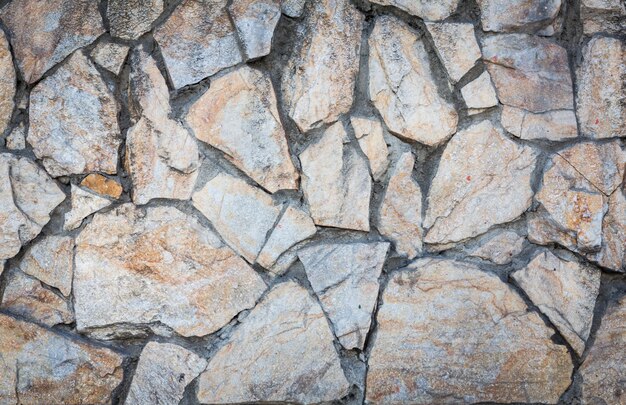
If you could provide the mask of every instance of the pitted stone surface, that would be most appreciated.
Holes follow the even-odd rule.
[[[86,217],[108,206],[112,203],[109,199],[103,197],[97,194],[72,184],[71,187],[71,203],[72,209],[65,214],[64,230],[72,230],[78,228]]]
[[[19,265],[21,271],[49,285],[58,289],[64,296],[68,297],[71,293],[73,270],[74,238],[66,236],[48,236],[39,240],[26,252]]]
[[[128,40],[133,40],[138,38],[146,32],[150,30],[153,22],[158,18],[163,11],[163,0],[110,0],[107,5],[107,18],[109,21],[111,35],[117,37]]]
[[[445,19],[453,13],[457,8],[461,0],[371,0],[375,3],[386,6],[393,6],[412,15],[419,17],[427,21],[436,21]]]
[[[255,59],[269,54],[271,47],[274,30],[281,14],[280,0],[233,0],[229,7],[229,12],[232,18],[240,40],[242,43],[245,54],[248,59]]]
[[[0,31],[0,134],[6,129],[10,121],[14,107],[14,98],[16,91],[16,74],[13,64],[13,60],[8,41],[4,31]]]
[[[539,31],[551,23],[557,15],[561,7],[562,0],[477,0],[480,7],[482,26],[484,31],[509,32],[521,31],[528,32],[534,32]]]
[[[127,56],[129,49],[128,45],[124,45],[113,42],[101,42],[94,48],[90,54],[96,64],[106,69],[115,75],[119,75]]]
[[[437,53],[453,82],[458,82],[474,65],[481,57],[481,52],[474,34],[474,25],[467,23],[427,23],[426,26],[433,39]]]

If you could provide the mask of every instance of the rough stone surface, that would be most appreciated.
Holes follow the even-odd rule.
[[[531,32],[539,31],[551,23],[557,15],[561,7],[561,0],[477,0],[480,7],[482,26],[483,30],[487,31],[508,32],[522,31]]]
[[[108,199],[79,187],[72,184],[71,189],[71,210],[65,214],[65,219],[64,230],[72,230],[78,228],[82,223],[84,218],[112,204],[112,202]]]
[[[208,91],[192,105],[186,119],[198,139],[211,145],[224,152],[227,158],[264,188],[272,193],[281,189],[296,189],[299,176],[291,160],[285,135],[278,112],[276,98],[272,84],[268,75],[259,70],[245,66],[213,80]]]
[[[90,55],[96,64],[106,69],[115,75],[119,75],[127,56],[129,49],[127,45],[120,44],[113,42],[101,42],[91,51]]]
[[[344,375],[333,342],[333,337],[322,309],[306,290],[292,281],[276,285],[269,293],[242,322],[224,346],[210,359],[207,369],[199,378],[198,400],[203,403],[281,402],[317,403],[343,398],[348,392],[349,384]]]
[[[583,24],[583,29],[585,34],[590,35],[600,32],[605,32],[611,34],[617,34],[626,30],[626,4],[620,0],[582,0],[580,3],[580,13]]]
[[[26,128],[22,122],[18,127],[15,127],[7,137],[6,140],[6,145],[7,149],[14,150],[22,150],[26,148]]]
[[[425,242],[433,244],[447,244],[485,233],[491,226],[508,222],[517,218],[530,207],[533,193],[530,182],[536,159],[535,154],[530,148],[518,145],[504,136],[489,121],[484,121],[459,132],[447,145],[444,151],[429,191],[428,206],[424,221],[424,227],[429,229],[425,237]]]
[[[393,6],[410,14],[421,18],[428,21],[436,21],[445,19],[453,13],[457,8],[461,0],[371,0],[375,3],[386,6]]]
[[[483,72],[479,77],[466,85],[461,90],[462,96],[466,105],[470,111],[470,114],[482,111],[484,109],[493,107],[498,105],[498,99],[493,85],[488,72]]]
[[[421,188],[412,177],[413,168],[415,164],[415,159],[411,152],[404,152],[393,166],[381,206],[378,212],[377,228],[382,235],[393,241],[395,249],[398,253],[412,259],[422,252],[423,233],[422,224],[422,195]]]
[[[574,111],[570,110],[555,110],[542,113],[533,113],[523,109],[508,106],[504,106],[502,110],[501,122],[503,127],[512,134],[524,140],[534,140],[545,139],[551,141],[564,141],[578,137],[578,130],[576,118]]]
[[[186,0],[179,4],[165,23],[155,30],[154,36],[159,45],[171,79],[176,89],[201,81],[223,69],[237,64],[242,61],[242,56],[239,51],[236,34],[226,10],[227,0]]]
[[[535,312],[530,312],[522,299],[495,275],[480,270],[474,266],[450,260],[424,259],[411,264],[411,269],[394,273],[383,294],[381,307],[378,313],[378,329],[370,356],[367,380],[367,400],[376,403],[413,403],[417,404],[493,402],[532,402],[555,403],[569,385],[573,365],[566,348],[551,342],[552,332]]]
[[[503,265],[511,263],[514,257],[520,253],[524,249],[525,238],[514,231],[506,230],[496,230],[481,236],[477,241],[477,245],[466,250],[470,256],[478,257],[482,259],[487,260],[499,265]]]
[[[600,286],[600,271],[592,267],[581,264],[574,259],[569,260],[560,258],[548,251],[544,251],[533,258],[529,264],[523,269],[513,273],[512,277],[538,308],[542,312],[546,315],[580,356],[585,348],[585,344],[591,329],[594,309]]]
[[[335,122],[341,114],[348,112],[352,105],[356,78],[358,71],[363,17],[348,0],[321,0],[312,2],[309,12],[305,17],[303,32],[299,37],[296,47],[284,68],[281,87],[286,110],[303,133],[322,124]]]
[[[109,0],[107,8],[107,18],[109,22],[111,35],[117,37],[128,40],[133,40],[138,38],[146,32],[150,30],[153,22],[159,17],[163,10],[163,0]]]
[[[453,82],[458,82],[474,65],[481,57],[481,52],[474,34],[474,26],[469,23],[427,23],[426,26],[434,41],[436,52],[443,63],[449,75]]]
[[[25,81],[29,83],[33,83],[40,79],[48,70],[61,61],[77,49],[85,46],[94,41],[104,30],[100,13],[98,9],[98,2],[91,0],[48,0],[44,2],[37,0],[17,0],[9,3],[0,10],[0,18],[8,30],[17,64]]]
[[[247,59],[255,59],[269,54],[271,47],[274,30],[281,14],[280,0],[233,0],[229,7],[229,12],[232,18]]]
[[[369,209],[371,186],[371,179],[366,161],[358,154],[353,145],[347,144],[347,135],[342,123],[336,123],[327,129],[319,140],[308,147],[299,156],[302,167],[302,186],[305,197],[309,205],[312,218],[317,225],[365,231],[369,231]]]
[[[296,18],[301,16],[304,10],[307,0],[281,0],[281,9],[282,13],[289,17]]]
[[[388,148],[384,138],[382,125],[378,120],[364,117],[352,116],[350,121],[361,149],[369,159],[370,171],[374,180],[380,180],[386,171],[388,166]]]
[[[609,199],[609,206],[608,211],[603,220],[603,238],[600,250],[596,253],[586,255],[589,259],[597,262],[600,266],[620,272],[626,272],[626,198],[624,190],[616,190]]]
[[[0,313],[0,339],[3,343],[0,347],[0,367],[4,372],[0,374],[0,402],[10,404],[16,403],[31,404],[49,403],[86,404],[103,404],[110,403],[113,390],[121,383],[123,374],[122,363],[123,358],[118,354],[108,349],[73,340],[35,325],[18,320]]]
[[[139,405],[152,403],[163,404],[176,404],[181,401],[186,386],[193,380],[205,369],[207,362],[192,352],[174,344],[166,343],[149,342],[142,350],[136,370],[125,403],[127,405],[135,404]]]
[[[9,46],[9,43],[4,32],[0,30],[0,134],[4,132],[10,121],[14,107],[14,98],[16,91],[16,76],[13,64],[13,60]]]
[[[20,270],[29,275],[34,277],[51,286],[56,288],[66,297],[70,295],[72,285],[73,267],[74,238],[65,236],[48,236],[39,240],[26,252],[19,265]]]
[[[404,138],[432,146],[441,143],[456,131],[458,115],[451,103],[440,96],[423,42],[414,30],[396,18],[389,16],[382,16],[377,19],[369,40],[370,53],[369,58],[369,97],[380,113],[391,132]]]
[[[93,191],[101,195],[111,197],[109,198],[117,199],[122,195],[123,189],[121,185],[115,180],[111,179],[99,174],[90,174],[84,178],[80,184],[82,187]]]
[[[60,68],[37,84],[30,94],[30,122],[27,140],[36,155],[42,162],[47,171],[54,177],[98,171],[111,174],[117,172],[118,150],[121,142],[117,118],[117,102],[95,67],[81,51],[76,51]]]
[[[578,84],[577,89],[577,113],[581,128],[581,133],[585,136],[598,139],[622,136],[626,136],[626,105],[622,102],[626,95],[626,89],[624,82],[626,75],[626,45],[617,38],[593,37],[583,50],[583,62],[577,73]]]
[[[265,289],[265,283],[246,263],[220,241],[216,235],[193,218],[172,207],[157,207],[141,210],[128,203],[107,213],[95,215],[76,240],[76,259],[74,279],[74,301],[78,331],[101,328],[110,337],[122,332],[135,333],[149,327],[156,333],[163,333],[163,325],[184,336],[203,336],[218,330],[240,311],[252,307]]]

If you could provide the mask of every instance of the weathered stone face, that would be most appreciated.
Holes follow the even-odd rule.
[[[94,48],[90,54],[96,64],[106,69],[115,75],[119,75],[124,62],[125,61],[129,50],[128,46],[112,42],[101,42]]]
[[[386,6],[393,6],[410,14],[421,18],[427,21],[436,21],[445,19],[455,11],[461,1],[459,0],[371,0],[375,3]]]
[[[545,139],[551,141],[563,141],[578,137],[578,131],[575,113],[571,110],[555,110],[536,114],[520,108],[504,106],[502,110],[501,121],[503,127],[510,133],[524,140],[536,140]]]
[[[498,105],[498,101],[496,93],[488,72],[483,72],[480,76],[463,87],[461,91],[463,98],[469,110],[467,113],[471,115],[476,113],[481,112],[485,109]]]
[[[449,75],[453,82],[458,82],[474,65],[481,57],[481,52],[474,34],[474,25],[467,23],[427,23],[426,26],[434,41],[436,52],[443,63]]]
[[[138,38],[146,32],[150,30],[152,23],[159,17],[163,10],[163,0],[112,0],[108,2],[107,13],[107,17],[109,21],[111,35],[117,37],[128,40],[133,40]]]
[[[72,230],[78,228],[86,217],[112,204],[110,200],[90,191],[74,185],[71,185],[71,203],[72,209],[65,214],[64,230]]]
[[[19,265],[20,270],[59,290],[66,297],[70,295],[71,291],[73,271],[73,259],[74,241],[72,237],[62,236],[49,236],[40,240],[29,249],[22,259]]]
[[[388,148],[383,135],[383,129],[381,124],[378,120],[361,117],[353,116],[349,119],[360,147],[363,152],[368,158],[370,167],[370,171],[374,180],[380,180],[387,169],[388,163]]]
[[[535,32],[544,28],[552,22],[559,12],[562,0],[477,0],[480,7],[482,26],[484,31],[511,32],[519,31],[530,32]]]
[[[580,3],[580,13],[583,24],[583,29],[585,34],[590,35],[601,32],[605,32],[611,34],[616,34],[622,32],[626,29],[626,6],[621,0],[582,0]]]
[[[247,59],[255,59],[266,55],[270,53],[274,29],[280,17],[281,11],[279,0],[234,0],[229,7],[229,12],[232,18]]]
[[[14,107],[14,98],[16,91],[16,76],[13,64],[13,59],[10,50],[8,41],[3,31],[0,31],[0,133],[4,132],[10,121]]]

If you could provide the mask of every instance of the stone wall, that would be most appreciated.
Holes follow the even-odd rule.
[[[459,404],[463,403],[626,404],[626,150],[626,8],[620,0],[0,0],[0,404],[183,404],[216,403]]]

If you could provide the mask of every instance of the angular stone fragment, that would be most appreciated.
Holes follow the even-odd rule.
[[[17,127],[15,127],[7,137],[6,140],[6,145],[7,149],[14,150],[22,150],[26,148],[26,129],[23,122]]]
[[[579,374],[582,380],[581,387],[581,395],[584,404],[609,404],[622,405],[626,399],[626,385],[624,381],[626,369],[626,296],[622,296],[610,301],[602,319],[593,344],[579,370]]]
[[[535,32],[539,31],[550,24],[556,18],[561,6],[561,0],[478,0],[483,30],[486,31],[509,32],[521,31],[530,32]]]
[[[110,197],[116,199],[120,197],[123,191],[122,187],[116,180],[108,178],[99,174],[90,174],[83,179],[81,183],[80,182],[81,187],[89,189],[101,195]]]
[[[573,97],[572,82],[566,50],[550,40],[536,36],[520,34],[505,34],[486,37],[483,41],[482,53],[488,70],[495,85],[500,102],[511,107],[522,108],[534,113],[540,113],[552,110],[573,110]]]
[[[574,259],[570,260],[560,258],[548,251],[544,251],[533,258],[526,267],[513,273],[512,277],[541,312],[545,314],[581,357],[585,348],[585,344],[591,329],[595,304],[600,288],[601,272],[593,267],[581,264]]]
[[[0,313],[0,339],[3,343],[0,347],[0,380],[0,402],[10,404],[18,403],[27,404],[99,404],[112,403],[111,394],[121,382],[123,374],[122,363],[123,358],[118,354],[106,348],[89,345],[80,341],[75,341],[30,323],[23,322]]]
[[[65,214],[64,230],[72,230],[78,228],[82,223],[84,218],[112,204],[110,200],[99,195],[72,184],[71,189],[71,210]]]
[[[626,75],[626,45],[617,38],[594,37],[583,50],[583,62],[577,73],[578,82],[577,91],[577,113],[583,135],[595,139],[626,136],[626,104],[622,103],[626,95],[626,89],[624,82]]]
[[[480,112],[485,109],[498,105],[498,99],[494,88],[490,78],[489,73],[485,71],[477,78],[463,87],[461,91],[464,100],[469,110],[470,115]]]
[[[421,18],[427,21],[434,21],[443,20],[455,12],[461,0],[371,0],[375,3],[386,6],[393,6],[410,14]]]
[[[98,6],[98,2],[91,0],[48,0],[43,2],[38,0],[17,0],[9,3],[0,10],[0,18],[8,30],[16,60],[26,83],[33,83],[40,79],[45,72],[64,59],[74,51],[91,43],[101,34],[105,32]],[[57,89],[62,89],[61,84]]]
[[[280,17],[281,11],[280,0],[233,0],[229,7],[229,12],[232,18],[247,59],[255,59],[269,54],[270,52],[274,30]]]
[[[390,131],[399,136],[431,146],[441,143],[456,131],[458,116],[452,104],[440,96],[423,42],[409,26],[394,17],[382,16],[377,18],[369,40],[370,55],[369,60],[369,97],[381,114]]]
[[[64,323],[70,323],[74,320],[74,316],[68,301],[50,290],[43,287],[39,281],[26,275],[19,271],[11,271],[6,279],[6,286],[3,293],[0,307],[7,310],[12,313],[31,319],[49,326]]]
[[[397,252],[402,255],[406,255],[410,260],[422,252],[423,231],[422,226],[422,192],[418,184],[412,177],[413,168],[415,163],[415,158],[411,152],[404,152],[393,166],[381,206],[378,212],[378,223],[377,228],[382,235],[393,241]]]
[[[281,0],[281,12],[289,17],[296,18],[301,16],[304,10],[307,0]]]
[[[333,344],[333,337],[322,309],[306,290],[292,281],[276,285],[263,300],[254,308],[221,349],[210,359],[207,369],[199,378],[198,400],[203,403],[282,402],[317,403],[337,400],[348,394],[349,384],[345,377]]]
[[[626,272],[626,198],[624,190],[616,190],[609,199],[609,206],[608,211],[603,220],[603,230],[602,245],[600,249],[597,253],[587,255],[588,259],[598,263],[601,266],[620,272]]]
[[[288,114],[296,123],[301,132],[305,132],[324,123],[331,123],[337,120],[340,115],[348,112],[352,105],[356,78],[358,72],[362,29],[364,16],[347,0],[315,0],[304,21],[303,29],[296,39],[296,48],[284,68],[282,78],[282,95]]]
[[[101,42],[94,48],[90,54],[95,63],[116,75],[119,75],[129,50],[129,46],[111,42]]]
[[[309,238],[316,233],[316,227],[308,213],[300,209],[288,206],[277,223],[262,249],[256,261],[264,267],[269,269],[277,260],[281,254],[291,247],[299,242]]]
[[[142,351],[131,384],[125,403],[127,405],[135,404],[140,405],[152,403],[165,404],[177,404],[181,401],[186,386],[193,380],[205,369],[207,362],[192,352],[174,344],[166,343],[148,342]]]
[[[69,296],[72,288],[74,245],[74,238],[65,236],[48,236],[36,242],[26,253],[18,266],[21,271],[40,280],[45,283],[60,290],[65,297]]]
[[[510,230],[504,230],[500,229],[482,236],[477,240],[477,245],[468,249],[463,249],[471,256],[478,257],[492,262],[499,265],[508,264],[512,262],[513,258],[523,250],[525,238]]]
[[[394,273],[383,294],[382,305],[378,312],[378,330],[370,357],[367,378],[367,401],[374,403],[411,403],[418,404],[495,402],[499,403],[522,402],[556,403],[569,384],[573,365],[566,347],[551,342],[552,332],[535,312],[529,312],[523,300],[494,274],[484,272],[472,265],[451,260],[424,259],[412,263],[410,269]]]
[[[274,225],[280,213],[280,207],[274,204],[271,196],[259,189],[250,185],[243,180],[224,173],[220,173],[208,182],[203,188],[192,195],[193,204],[212,224],[223,239],[238,253],[251,263],[253,263],[265,243],[267,235]]]
[[[109,22],[111,35],[117,37],[128,40],[135,40],[151,29],[152,24],[160,15],[163,11],[163,0],[109,0],[107,8],[107,17]]]
[[[179,4],[167,21],[155,31],[154,36],[159,45],[168,71],[174,87],[178,89],[187,85],[195,83],[214,74],[223,69],[240,63],[242,59],[237,42],[237,38],[226,9],[227,0],[186,0]]]
[[[9,43],[3,30],[0,30],[0,135],[4,132],[10,122],[14,107],[14,98],[16,91],[16,76],[13,64],[13,60],[9,46]],[[2,15],[0,11],[0,17]]]
[[[489,121],[483,121],[464,130],[455,135],[445,148],[429,192],[428,207],[424,221],[424,228],[430,228],[425,237],[425,242],[433,244],[446,244],[455,242],[484,233],[493,225],[509,222],[518,217],[530,207],[533,192],[530,183],[536,160],[536,156],[532,149],[518,145],[504,136]]]
[[[178,122],[168,117],[171,112],[169,101],[169,92],[165,81],[152,57],[142,49],[132,54],[130,85],[134,112],[140,116],[135,125],[129,128],[127,136],[125,165],[133,183],[132,199],[137,204],[144,204],[154,198],[167,198],[185,200],[190,198],[198,173],[199,157],[197,144],[187,130]]]
[[[578,137],[578,130],[576,118],[573,110],[554,110],[542,113],[533,113],[526,110],[508,106],[504,106],[502,111],[501,122],[503,127],[512,134],[522,139],[529,140],[533,140],[544,139],[552,141],[562,141]]]
[[[353,145],[345,144],[347,137],[343,124],[339,122],[328,128],[317,142],[308,146],[299,156],[302,167],[302,186],[305,197],[309,205],[312,218],[317,225],[365,231],[369,231],[369,207],[371,187],[371,179],[366,161],[357,152]]]
[[[65,195],[51,178],[33,162],[26,158],[19,158],[9,154],[0,154],[0,215],[0,261],[11,258],[17,254],[22,246],[37,236],[43,227],[50,219],[50,213],[65,199]]]
[[[60,68],[37,84],[30,94],[30,122],[27,140],[32,146],[35,154],[42,162],[47,171],[54,177],[92,172],[116,173],[120,141],[117,117],[117,104],[113,94],[101,77],[96,68],[81,51],[76,51]]]
[[[600,32],[604,32],[610,34],[616,34],[623,33],[626,28],[626,4],[621,0],[582,0],[580,4],[580,14],[583,25],[584,34],[591,35]]]
[[[382,124],[377,120],[368,118],[353,116],[350,121],[361,149],[368,158],[371,172],[374,180],[380,180],[387,169],[388,163],[388,150],[386,142],[384,138]]]
[[[379,286],[379,279],[389,247],[389,243],[325,243],[305,248],[298,251],[298,256],[304,266],[308,278],[333,326],[334,332],[342,345],[347,349],[362,349],[369,331],[373,311],[378,296]]]
[[[76,262],[74,278],[74,297],[78,331],[102,332],[105,339],[124,333],[134,335],[148,328],[157,333],[169,333],[163,324],[183,336],[203,336],[218,330],[242,310],[252,307],[265,289],[265,283],[246,263],[220,241],[216,234],[204,227],[195,219],[172,207],[157,207],[141,210],[130,204],[125,204],[107,213],[97,214],[81,233],[76,242]]]
[[[298,174],[291,160],[285,134],[279,116],[275,94],[269,75],[259,70],[244,66],[212,81],[211,86],[191,107],[186,119],[198,139],[211,145],[224,152],[227,158],[259,184],[272,193],[281,189],[297,189]]]
[[[474,65],[481,57],[481,52],[475,37],[473,24],[467,23],[427,23],[426,26],[433,39],[436,51],[440,59],[443,63],[453,83],[458,82]]]

